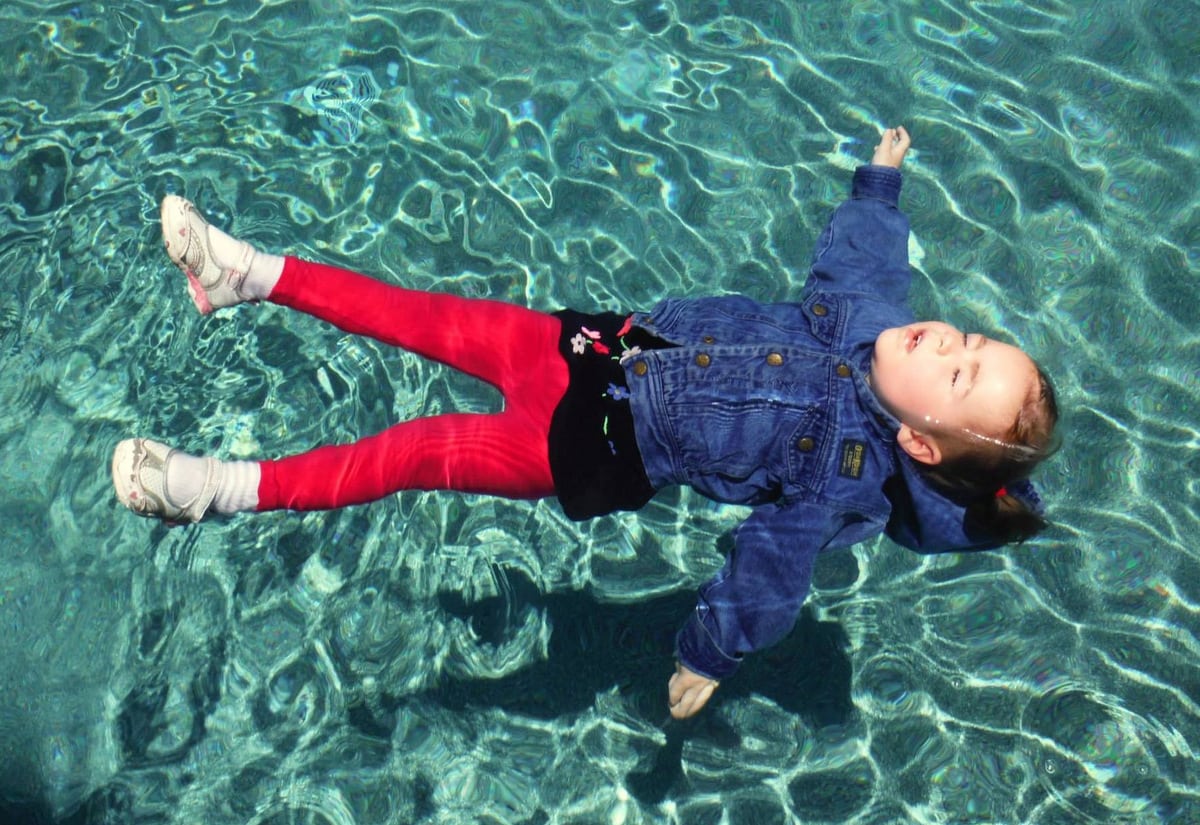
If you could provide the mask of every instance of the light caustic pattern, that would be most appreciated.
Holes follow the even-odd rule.
[[[0,550],[1,805],[19,821],[210,823],[607,822],[1196,823],[1198,712],[1200,303],[1195,50],[1200,22],[1192,2],[695,3],[481,0],[436,4],[358,2],[46,4],[11,0],[0,11],[6,57],[0,65],[0,423],[4,537]],[[746,663],[694,725],[664,724],[672,635],[745,512],[667,490],[642,512],[573,525],[555,505],[415,493],[336,513],[243,517],[170,532],[117,510],[106,475],[112,445],[131,434],[156,436],[227,457],[275,456],[357,437],[418,414],[495,409],[499,398],[473,380],[268,305],[200,319],[158,245],[157,202],[168,191],[188,194],[217,223],[263,246],[351,267],[397,283],[554,308],[644,309],[666,295],[742,292],[769,301],[796,297],[817,235],[882,126],[900,121],[915,135],[902,202],[911,219],[916,313],[1021,342],[1057,380],[1066,441],[1042,476],[1055,528],[1027,546],[976,556],[921,558],[881,541],[821,559],[809,608],[786,643]]]

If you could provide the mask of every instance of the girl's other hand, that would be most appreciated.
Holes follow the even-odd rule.
[[[887,166],[899,169],[907,152],[911,145],[911,138],[903,126],[885,129],[882,135],[881,141],[875,150],[871,163],[875,165]]]
[[[705,705],[719,684],[717,681],[700,675],[677,662],[675,674],[670,678],[668,686],[670,714],[677,719],[683,719],[696,713]]]

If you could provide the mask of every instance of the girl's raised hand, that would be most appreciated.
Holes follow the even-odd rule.
[[[884,129],[880,144],[876,147],[871,163],[875,165],[888,166],[899,169],[911,144],[911,138],[903,125],[899,127]]]

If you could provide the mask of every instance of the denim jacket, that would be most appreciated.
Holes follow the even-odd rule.
[[[776,642],[791,630],[808,593],[816,555],[872,538],[885,530],[898,542],[921,553],[996,546],[987,536],[968,535],[963,526],[964,509],[928,484],[895,442],[900,423],[878,402],[867,381],[875,339],[882,330],[914,321],[907,299],[910,277],[907,255],[908,221],[897,207],[902,175],[890,167],[862,166],[854,174],[851,198],[836,210],[818,242],[813,265],[799,302],[767,305],[739,296],[663,300],[649,313],[634,314],[633,323],[675,346],[643,352],[624,361],[636,436],[648,478],[655,489],[682,483],[715,500],[753,506],[753,513],[736,529],[734,549],[723,568],[700,589],[697,605],[676,638],[678,660],[695,672],[717,680],[733,673],[744,654]]]

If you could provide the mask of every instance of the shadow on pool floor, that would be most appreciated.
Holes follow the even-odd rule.
[[[468,622],[483,642],[499,643],[513,621],[527,606],[545,612],[553,630],[546,659],[501,679],[444,678],[437,688],[419,697],[457,711],[469,707],[497,707],[513,713],[547,719],[583,712],[594,704],[596,695],[617,686],[633,711],[655,725],[668,719],[666,685],[673,666],[674,631],[696,603],[694,592],[680,592],[627,604],[602,603],[586,592],[543,594],[523,573],[498,570],[506,579],[506,595],[467,604],[457,592],[440,595],[442,609]],[[657,803],[666,797],[682,778],[681,756],[686,741],[697,736],[734,749],[740,745],[740,735],[713,712],[720,704],[758,693],[815,728],[846,724],[853,712],[848,640],[840,624],[818,621],[806,607],[791,634],[775,646],[748,658],[735,676],[725,682],[702,713],[690,720],[665,722],[666,741],[648,770],[627,776],[628,788],[644,803]]]

